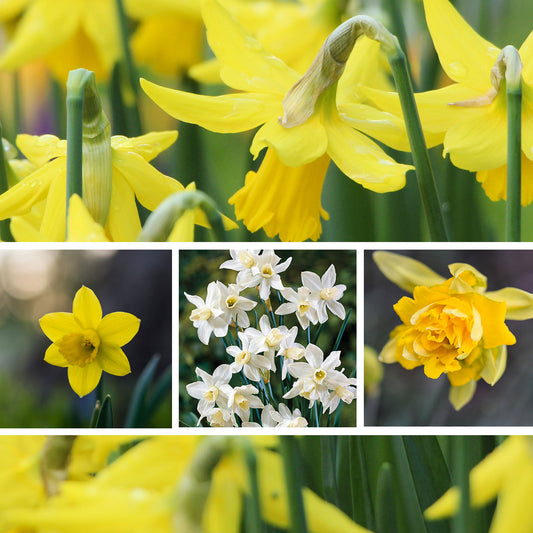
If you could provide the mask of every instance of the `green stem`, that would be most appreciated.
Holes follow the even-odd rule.
[[[126,71],[126,85],[122,84],[123,96],[124,103],[128,113],[127,117],[128,127],[128,136],[139,136],[142,132],[142,128],[138,102],[139,86],[139,77],[137,73],[133,59],[129,42],[129,38],[128,23],[124,7],[123,0],[116,0],[116,5],[119,21],[124,64]]]
[[[395,50],[387,52],[388,58],[393,74],[399,96],[416,172],[420,194],[431,238],[434,241],[448,241],[443,215],[436,185],[415,101],[412,84],[404,53],[396,42]]]
[[[289,507],[290,525],[290,533],[307,533],[307,525],[303,500],[301,478],[299,465],[299,454],[295,437],[282,435],[280,438],[280,444],[287,487],[287,491]]]
[[[8,183],[7,174],[7,163],[5,157],[5,152],[3,142],[3,137],[2,126],[0,122],[0,195],[7,191],[9,187]],[[13,239],[9,228],[10,220],[6,219],[0,221],[0,239],[3,241],[12,241]]]
[[[261,519],[261,514],[259,488],[257,466],[257,459],[253,449],[249,441],[244,439],[243,444],[245,454],[245,458],[248,469],[250,482],[250,496],[244,509],[245,514],[244,516],[247,533],[262,533],[263,529]]]
[[[521,241],[521,125],[521,107],[522,97],[521,86],[513,87],[507,83],[507,126],[508,130],[507,163],[507,191],[506,214],[506,241],[517,242]]]
[[[470,510],[470,499],[469,470],[470,466],[467,459],[467,448],[468,444],[466,436],[457,436],[454,445],[453,453],[454,465],[454,476],[457,484],[460,490],[460,500],[459,509],[453,520],[452,533],[467,533],[471,531],[470,522],[471,517]]]

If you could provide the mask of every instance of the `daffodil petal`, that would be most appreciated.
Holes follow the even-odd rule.
[[[140,222],[134,194],[132,189],[120,172],[114,172],[113,177],[113,186],[111,198],[110,208],[106,225],[113,241],[118,242],[128,242],[135,241],[142,228]]]
[[[55,344],[51,344],[45,352],[44,361],[52,365],[60,367],[67,367],[68,363]]]
[[[32,220],[29,219],[28,215],[12,217],[10,224],[10,229],[14,239],[18,242],[49,242],[49,239],[43,235],[35,225]]]
[[[447,75],[453,80],[484,93],[491,87],[490,72],[501,50],[477,34],[461,16],[448,0],[423,0],[428,27],[441,64]]]
[[[175,224],[167,240],[169,242],[194,242],[194,231],[195,221],[199,218],[197,215],[196,210],[186,210]],[[203,210],[199,212],[203,215]]]
[[[523,43],[519,50],[520,57],[523,64],[522,75],[523,79],[527,84],[532,85],[533,83],[533,30]]]
[[[329,143],[327,153],[339,168],[343,172],[350,178],[364,187],[377,192],[387,192],[401,189],[405,184],[405,172],[414,167],[397,163],[384,152],[378,145],[361,133],[343,123],[337,115],[330,114],[325,121]]]
[[[8,21],[18,16],[22,12],[29,2],[29,0],[4,0],[0,6],[0,20],[4,21]]]
[[[40,232],[50,241],[65,241],[66,223],[66,173],[57,176],[53,181],[50,186],[40,227]]]
[[[16,141],[17,146],[29,161],[33,162],[37,167],[41,167],[51,160],[65,156],[67,151],[67,144],[65,140],[61,140],[57,137],[49,134],[38,136],[23,134],[18,134]]]
[[[102,368],[102,370],[112,375],[123,376],[131,372],[130,364],[125,354],[121,348],[112,344],[108,344],[104,342],[99,347],[97,359],[98,363]]]
[[[485,293],[485,296],[493,300],[506,303],[506,319],[511,320],[525,320],[533,318],[533,294],[527,292],[517,288],[507,287],[496,291],[490,291]]]
[[[88,394],[94,390],[98,384],[100,380],[102,372],[102,368],[96,363],[92,363],[83,367],[75,366],[68,366],[68,377],[71,387],[78,396],[82,397]]]
[[[138,154],[132,153],[123,153],[120,157],[120,161],[114,161],[114,174],[120,173],[125,180],[129,185],[142,205],[151,211],[155,210],[160,203],[167,197],[174,193],[183,191],[184,187],[180,182],[161,173]]]
[[[326,132],[320,120],[320,115],[316,113],[302,124],[289,128],[283,127],[279,122],[277,117],[271,119],[262,126],[254,137],[250,150],[255,158],[264,147],[272,147],[276,152],[280,160],[287,166],[294,167],[308,164],[325,154],[328,144]]]
[[[39,321],[40,326],[44,333],[50,340],[54,342],[61,339],[64,336],[73,332],[81,330],[80,324],[76,320],[72,313],[62,312],[56,312],[54,313],[49,313],[43,316]]]
[[[279,117],[282,113],[281,99],[268,94],[252,93],[243,93],[226,95],[214,97],[194,94],[162,87],[141,78],[141,85],[146,94],[160,107],[167,113],[178,120],[198,125],[211,131],[222,133],[232,133],[246,131],[254,128],[263,123],[274,115]]]
[[[533,161],[533,87],[522,83],[522,151],[529,160]],[[533,64],[533,56],[530,63]]]
[[[74,34],[79,23],[79,4],[73,3],[69,6],[69,16],[65,16],[65,11],[58,9],[51,9],[47,0],[36,0],[29,5],[18,26],[14,37],[4,55],[0,60],[0,68],[7,69],[15,69],[46,54],[67,40]]]
[[[94,292],[86,286],[82,286],[76,293],[73,303],[73,314],[76,320],[80,323],[83,328],[87,328],[96,329],[102,318],[102,311],[100,303]]]
[[[129,313],[123,312],[114,312],[104,316],[98,325],[97,330],[98,333],[102,342],[114,344],[122,346],[129,342],[138,332],[140,325],[140,319]]]
[[[211,48],[221,64],[221,76],[224,82],[231,87],[245,91],[257,91],[285,95],[288,91],[298,80],[300,76],[297,72],[287,66],[283,61],[267,52],[259,42],[245,31],[216,0],[204,0],[202,7],[202,13],[207,31],[207,38]]]
[[[105,233],[104,228],[93,219],[82,200],[78,195],[73,195],[69,202],[69,209],[67,225],[68,229],[67,234],[68,242],[110,242]]]
[[[130,138],[123,136],[113,136],[111,139],[111,145],[114,153],[116,150],[115,157],[120,158],[123,152],[133,152],[143,157],[146,161],[150,161],[173,144],[176,140],[179,133],[175,130],[167,130],[165,131],[152,132],[136,137]]]
[[[457,411],[461,410],[467,403],[469,403],[473,396],[477,387],[477,384],[475,380],[471,380],[461,385],[451,386],[449,393],[449,400],[455,409]],[[427,365],[423,368],[426,372]],[[435,376],[437,379],[438,375]]]

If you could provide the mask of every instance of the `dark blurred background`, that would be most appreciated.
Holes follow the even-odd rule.
[[[123,349],[129,359],[132,371],[128,376],[120,377],[104,373],[104,393],[111,393],[115,427],[122,426],[136,381],[153,354],[159,354],[158,375],[171,366],[172,277],[172,259],[170,250],[9,250],[0,252],[0,427],[87,427],[95,402],[95,392],[81,399],[70,388],[66,369],[44,363],[44,354],[51,342],[41,330],[38,319],[50,312],[71,312],[74,295],[81,286],[85,285],[94,291],[102,306],[103,315],[116,311],[130,312],[141,319],[140,331]],[[150,421],[150,427],[171,427],[171,400],[169,394]]]
[[[384,364],[384,377],[378,396],[365,398],[365,425],[462,425],[511,426],[533,425],[533,322],[527,321],[505,321],[518,342],[508,348],[507,368],[500,380],[492,387],[479,379],[474,398],[457,413],[448,401],[449,379],[443,375],[437,380],[427,379],[421,367],[408,371],[399,364]],[[457,262],[470,264],[487,276],[488,291],[509,287],[515,287],[533,293],[533,251],[519,250],[394,250],[394,252],[419,260],[447,279],[450,275],[448,265]],[[379,270],[372,258],[372,251],[365,251],[365,342],[379,353],[388,340],[392,329],[402,323],[392,307],[403,296],[411,296],[387,279]]]
[[[180,423],[184,425],[194,425],[197,421],[189,414],[196,414],[197,400],[189,397],[185,389],[186,385],[198,380],[194,369],[198,366],[211,374],[218,365],[225,363],[229,363],[233,360],[227,354],[221,340],[211,335],[209,345],[205,346],[198,339],[196,330],[189,319],[190,314],[194,306],[187,301],[183,293],[198,295],[205,299],[207,286],[212,281],[218,280],[226,284],[235,283],[237,271],[219,268],[224,261],[231,259],[229,251],[213,250],[180,250],[180,299],[179,303],[180,339]],[[301,271],[311,271],[322,277],[329,266],[334,263],[336,271],[336,285],[344,284],[347,288],[341,301],[347,312],[351,308],[351,314],[339,348],[341,352],[341,364],[347,376],[351,375],[356,363],[355,314],[356,293],[355,288],[355,250],[276,250],[276,254],[284,261],[292,256],[292,262],[286,271],[280,274],[283,284],[296,290],[301,286]],[[329,319],[319,338],[318,344],[326,358],[332,350],[343,321],[328,311]],[[350,405],[342,405],[340,426],[355,426],[356,400]],[[241,295],[258,301],[255,289],[246,289]],[[286,324],[289,328],[298,323],[294,315],[287,315]],[[307,341],[300,327],[297,341],[305,346]],[[265,312],[260,302],[256,307],[259,319]],[[251,326],[255,328],[253,310],[249,315],[251,319]],[[274,310],[278,304],[275,297],[273,303]],[[312,336],[318,326],[312,326]],[[277,358],[277,373],[281,374]],[[241,383],[231,381],[233,387]]]

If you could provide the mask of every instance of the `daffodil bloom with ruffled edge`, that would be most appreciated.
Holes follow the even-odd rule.
[[[322,92],[309,116],[298,124],[286,122],[287,95],[302,76],[265,50],[261,44],[250,35],[214,0],[206,0],[201,4],[209,43],[221,65],[221,76],[225,84],[241,92],[217,97],[203,96],[165,88],[144,80],[140,82],[147,95],[173,117],[221,133],[231,133],[249,130],[261,125],[249,149],[256,158],[263,148],[267,148],[265,159],[258,172],[248,173],[244,187],[229,200],[235,206],[236,214],[253,232],[262,226],[270,237],[279,234],[283,240],[319,239],[321,231],[320,216],[326,217],[320,201],[322,187],[330,158],[351,179],[376,192],[387,192],[402,188],[405,183],[405,172],[412,167],[396,163],[363,133],[371,135],[388,144],[406,149],[407,139],[399,119],[363,104],[357,96],[356,87],[361,82],[371,83],[371,73],[379,62],[379,44],[362,37],[358,40],[346,66],[345,74]]]
[[[27,0],[23,2],[15,0],[6,0],[0,7],[0,17],[17,13],[21,15],[15,32],[4,53],[0,58],[0,69],[15,70],[28,63],[40,59],[44,60],[58,80],[66,82],[69,71],[82,67],[95,72],[98,79],[105,79],[121,55],[118,20],[116,6],[112,0],[73,0],[69,2],[59,2],[55,0]]]
[[[68,368],[68,379],[73,390],[81,397],[87,395],[98,385],[103,371],[120,377],[130,373],[130,364],[121,347],[131,341],[139,330],[140,319],[129,313],[121,312],[114,312],[102,317],[102,309],[97,297],[91,289],[84,286],[77,291],[73,300],[73,313],[59,312],[46,314],[39,321],[44,334],[53,342],[46,351],[45,362],[56,366]]]
[[[66,160],[67,142],[52,135],[36,136],[18,135],[17,144],[21,152],[38,168],[0,196],[0,219],[29,215],[29,224],[20,221],[14,230],[21,240],[52,241],[65,241],[66,201]],[[149,162],[176,140],[177,131],[151,132],[133,139],[114,135],[111,140],[112,162],[112,188],[110,209],[105,227],[107,237],[114,241],[134,241],[142,230],[135,199],[152,212],[167,196],[185,190],[182,184],[158,171]]]
[[[470,497],[471,505],[476,508],[486,505],[495,498],[498,498],[496,508],[489,531],[489,533],[531,533],[533,521],[533,508],[531,504],[531,495],[533,491],[533,438],[529,436],[514,435],[509,437],[499,446],[482,460],[470,473]],[[437,520],[447,517],[456,513],[459,507],[460,497],[460,490],[455,486],[447,492],[436,502],[425,511],[425,517],[429,520]]]
[[[487,291],[487,278],[471,265],[460,263],[449,264],[451,279],[444,278],[419,261],[398,254],[380,251],[374,253],[374,260],[384,275],[405,290],[413,293],[413,298],[404,297],[393,307],[404,323],[392,331],[390,340],[381,351],[380,360],[386,363],[399,362],[405,369],[412,369],[423,365],[425,374],[432,379],[438,378],[442,373],[446,374],[451,384],[450,401],[458,411],[473,397],[479,378],[494,386],[505,370],[507,358],[507,346],[515,343],[516,339],[505,324],[506,319],[522,320],[533,318],[533,295],[516,288],[506,288],[496,291]]]
[[[491,71],[495,65],[501,50],[477,34],[460,15],[448,0],[424,0],[427,23],[443,69],[450,78],[456,83],[437,90],[416,94],[416,100],[424,131],[430,135],[427,140],[430,145],[444,143],[444,155],[449,154],[454,166],[477,173],[476,177],[491,200],[506,199],[507,169],[507,109],[505,83],[497,93],[491,82]],[[533,199],[533,31],[526,39],[519,50],[522,63],[522,205],[528,205]],[[366,92],[379,107],[400,114],[399,101],[391,94],[368,90]]]

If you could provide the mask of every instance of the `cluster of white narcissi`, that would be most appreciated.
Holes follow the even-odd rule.
[[[324,359],[323,351],[316,345],[309,343],[305,346],[296,341],[298,333],[309,328],[310,324],[325,323],[328,319],[328,310],[344,321],[345,309],[339,301],[346,289],[345,285],[335,285],[336,273],[332,264],[321,278],[313,272],[301,272],[302,286],[296,290],[283,286],[280,274],[290,266],[291,258],[283,262],[272,250],[231,250],[231,260],[225,261],[220,267],[237,271],[236,283],[226,286],[218,280],[208,285],[205,301],[199,296],[184,295],[196,307],[189,315],[202,343],[208,344],[211,334],[223,338],[229,363],[218,366],[211,375],[199,368],[195,370],[200,380],[186,386],[189,396],[198,399],[199,425],[204,418],[212,426],[220,427],[251,426],[276,427],[303,427],[309,425],[298,406],[288,404],[297,396],[309,401],[305,406],[307,411],[320,401],[322,412],[334,413],[341,400],[350,404],[356,395],[356,379],[347,377],[340,368],[340,351],[334,351]],[[253,289],[263,302],[264,314],[259,318],[254,310],[255,327],[251,327],[248,314],[258,303],[240,295],[245,289]],[[286,404],[275,398],[271,384],[271,377],[281,367],[281,388]],[[295,314],[301,330],[295,325],[289,329],[284,323],[285,315]],[[240,385],[233,386],[229,383],[235,376]],[[274,312],[272,300],[281,302]],[[276,290],[276,298],[269,297],[272,290]],[[256,416],[251,417],[252,408]]]

